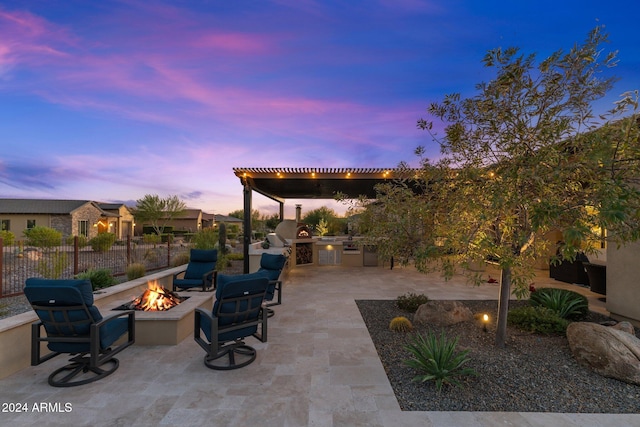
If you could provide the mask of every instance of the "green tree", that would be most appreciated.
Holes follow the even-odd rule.
[[[275,229],[280,223],[280,217],[278,213],[274,213],[270,215],[265,215],[261,218],[264,222],[266,228],[271,231],[275,230]]]
[[[594,28],[583,44],[574,46],[569,52],[558,51],[536,64],[536,54],[521,55],[516,48],[490,50],[483,63],[495,71],[495,79],[477,85],[478,95],[463,100],[458,93],[446,96],[443,102],[431,104],[428,110],[431,117],[445,122],[444,135],[438,135],[431,120],[418,120],[418,127],[429,131],[441,148],[443,157],[434,163],[422,157],[417,189],[396,195],[388,191],[382,195],[384,209],[391,210],[391,203],[402,203],[423,225],[418,239],[410,240],[402,234],[384,236],[399,243],[403,240],[413,243],[412,254],[420,270],[439,267],[450,277],[457,265],[467,266],[470,262],[494,259],[501,269],[496,345],[505,346],[508,304],[512,289],[519,297],[526,294],[535,259],[547,256],[549,243],[543,236],[553,229],[563,233],[562,257],[572,259],[580,249],[589,252],[602,237],[600,230],[606,228],[608,241],[620,244],[640,238],[640,150],[638,122],[638,92],[626,93],[610,112],[596,119],[592,106],[612,88],[614,78],[600,75],[607,68],[615,65],[616,52],[604,54],[603,45],[607,38],[600,28]],[[424,151],[420,147],[416,152],[421,157]],[[398,221],[398,215],[386,221]],[[413,181],[405,179],[406,188]]]
[[[303,222],[313,229],[319,232],[319,226],[323,220],[322,234],[338,234],[344,231],[345,226],[343,218],[339,218],[337,213],[332,209],[324,206],[310,211],[302,218],[302,222]]]
[[[186,207],[185,203],[176,196],[169,196],[166,198],[161,198],[157,195],[151,195],[147,194],[143,198],[136,201],[136,206],[134,210],[134,215],[137,221],[144,223],[146,222],[150,223],[157,235],[163,234],[165,227],[172,219],[182,217],[185,213]]]

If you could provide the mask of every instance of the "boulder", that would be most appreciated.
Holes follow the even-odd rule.
[[[433,324],[445,326],[461,322],[473,320],[473,314],[470,309],[463,304],[457,301],[428,301],[427,303],[420,305],[414,316],[414,323]]]
[[[621,321],[612,326],[610,326],[614,329],[620,330],[624,332],[626,332],[632,335],[635,335],[635,330],[633,326],[630,322],[625,321]]]
[[[640,340],[636,336],[620,330],[594,323],[586,322],[572,322],[567,329],[567,336],[570,349],[577,362],[603,376],[617,379],[630,384],[640,385]]]

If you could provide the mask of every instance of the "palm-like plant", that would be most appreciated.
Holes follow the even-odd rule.
[[[530,303],[534,306],[542,306],[555,311],[558,315],[564,319],[573,319],[578,320],[584,317],[588,312],[588,301],[586,297],[576,292],[564,289],[552,288],[541,288],[530,295]]]
[[[443,384],[452,384],[457,386],[461,386],[458,378],[463,376],[472,375],[476,375],[475,369],[463,367],[470,360],[467,356],[470,350],[455,352],[458,341],[458,337],[450,341],[446,336],[443,330],[439,337],[434,333],[430,332],[425,336],[418,334],[414,337],[413,341],[404,347],[412,354],[413,357],[404,361],[406,365],[419,371],[419,375],[414,376],[413,381],[425,382],[428,381],[435,381],[437,392],[441,390]]]

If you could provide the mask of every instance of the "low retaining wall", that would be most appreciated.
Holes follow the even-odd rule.
[[[0,380],[31,365],[31,324],[37,320],[35,313],[31,311],[0,320]],[[97,291],[94,295],[95,305],[100,309],[102,316],[107,316],[109,311],[127,299],[132,299],[139,296],[147,287],[147,282],[156,280],[162,286],[171,289],[173,274],[187,269],[185,265],[139,278]],[[213,298],[213,292],[210,297]]]

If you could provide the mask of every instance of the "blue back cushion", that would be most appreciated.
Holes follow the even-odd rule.
[[[259,270],[267,273],[270,280],[278,280],[282,270],[286,262],[286,258],[284,255],[263,253],[261,257]]]
[[[216,317],[220,313],[234,313],[236,308],[236,302],[226,303],[220,303],[223,299],[238,297],[245,295],[256,295],[251,301],[251,306],[256,308],[260,306],[264,297],[264,293],[268,285],[269,279],[264,273],[255,272],[257,273],[238,275],[218,275],[218,281],[216,291],[216,300],[212,312],[214,318],[219,322],[219,326],[225,326],[231,323],[232,319],[228,317]],[[256,332],[258,325],[252,325],[238,330],[221,333],[218,338],[219,342],[227,341],[248,336]],[[208,317],[202,317],[201,328],[207,337],[211,342],[212,338],[210,335],[211,327]],[[254,320],[258,318],[259,311],[251,313],[252,318],[248,318],[248,314],[243,318],[236,319],[237,321]],[[240,310],[247,310],[247,304],[244,300],[240,306]]]
[[[184,279],[202,279],[203,275],[210,271],[215,270],[217,261],[217,250],[210,250],[192,249],[190,252],[190,260],[184,275]]]
[[[54,316],[52,320],[47,310],[36,310],[37,315],[43,323],[48,336],[76,336],[80,337],[89,335],[90,325],[103,319],[98,309],[93,305],[94,299],[90,280],[67,279],[61,280],[34,278],[28,278],[24,290],[25,295],[31,304],[50,307],[86,306],[86,309],[70,310],[66,312],[69,322],[57,329],[52,325],[51,320],[59,323],[65,322],[65,313],[61,311],[54,312]],[[102,348],[108,347],[121,335],[126,331],[126,319],[121,319],[125,322],[113,322],[103,326],[100,330]],[[49,350],[63,352],[84,352],[89,351],[89,343],[59,343],[48,343]]]

